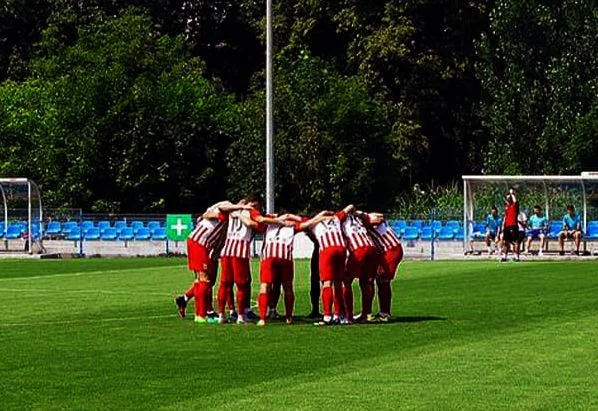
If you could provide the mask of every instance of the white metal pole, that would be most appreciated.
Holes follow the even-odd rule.
[[[467,207],[468,203],[467,180],[463,179],[463,197],[464,201],[463,206],[463,251],[465,252],[467,251],[466,246],[468,239],[469,225]]]
[[[33,254],[32,247],[33,242],[32,239],[33,235],[32,230],[32,211],[31,190],[31,183],[29,180],[27,184],[28,188],[28,238],[27,240],[29,244],[28,250],[29,254]]]
[[[272,0],[266,0],[266,213],[274,213],[274,173],[273,120],[273,100],[272,77],[272,23],[271,19],[272,7]]]

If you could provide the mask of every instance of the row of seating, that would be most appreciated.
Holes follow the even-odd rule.
[[[552,239],[557,239],[559,234],[563,228],[563,224],[561,220],[554,220],[549,222],[548,229],[546,234],[547,238]],[[584,234],[584,238],[587,240],[598,240],[598,221],[588,221],[587,228]],[[481,239],[485,238],[486,234],[486,227],[484,223],[479,222],[474,224],[473,228],[472,239]]]
[[[160,221],[150,221],[146,224],[141,221],[133,221],[130,225],[125,221],[116,221],[113,226],[109,221],[100,221],[96,223],[92,221],[82,221],[81,224],[75,221],[60,222],[56,221],[51,221],[46,228],[40,231],[40,223],[32,224],[31,232],[36,239],[42,237],[46,239],[64,239],[76,241],[83,239],[86,240],[104,240],[108,241],[121,240],[127,241],[132,240],[166,240],[166,230]],[[27,222],[18,222],[16,223],[10,223],[6,228],[6,233],[4,226],[0,226],[0,238],[4,238],[8,240],[12,239],[27,238]]]

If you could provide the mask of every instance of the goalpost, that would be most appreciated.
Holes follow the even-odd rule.
[[[529,216],[534,205],[540,205],[544,210],[544,214],[548,221],[555,220],[561,220],[566,210],[566,206],[570,204],[574,206],[582,219],[582,230],[586,233],[589,220],[598,220],[598,172],[584,172],[579,175],[553,175],[549,176],[529,175],[508,176],[504,175],[482,175],[478,176],[466,175],[462,176],[463,182],[463,230],[464,238],[463,247],[466,252],[472,238],[474,224],[482,222],[492,206],[497,206],[500,214],[504,203],[504,197],[511,186],[516,190],[521,209]]]
[[[23,239],[27,242],[25,249],[29,254],[33,254],[33,245],[37,242],[43,251],[42,239],[43,237],[43,211],[40,191],[38,186],[34,181],[27,178],[0,178],[0,193],[2,197],[3,205],[3,222],[1,227],[3,234],[5,251],[16,251],[9,248],[10,240],[21,240],[20,245]],[[15,231],[18,226],[21,231]]]

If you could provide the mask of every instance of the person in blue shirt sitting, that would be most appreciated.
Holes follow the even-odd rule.
[[[540,246],[538,255],[542,255],[545,248],[546,235],[546,231],[548,224],[547,218],[542,214],[542,208],[538,205],[534,205],[533,210],[534,214],[528,219],[527,244],[526,248],[529,255],[530,252],[530,246],[533,239],[540,239]]]
[[[491,246],[491,242],[494,241],[496,247],[500,250],[500,232],[502,225],[502,218],[498,215],[498,211],[496,206],[491,208],[491,213],[487,216],[485,220],[486,230],[486,235],[485,240],[489,255],[494,253]]]
[[[559,235],[560,255],[564,255],[564,246],[565,240],[574,240],[575,244],[575,254],[579,255],[579,250],[581,242],[583,235],[581,228],[581,220],[579,214],[576,213],[573,205],[567,205],[567,212],[563,218],[563,228]]]

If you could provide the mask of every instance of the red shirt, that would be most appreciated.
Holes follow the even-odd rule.
[[[517,217],[519,213],[519,206],[517,202],[513,202],[515,203],[510,203],[506,205],[505,209],[505,213],[504,226],[506,227],[510,227],[517,226]]]

